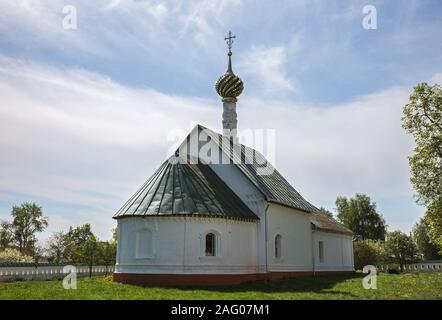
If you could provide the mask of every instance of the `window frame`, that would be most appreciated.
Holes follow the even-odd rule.
[[[323,263],[324,261],[324,241],[320,240],[318,242],[318,259],[320,263]]]
[[[215,233],[213,232],[209,232],[205,234],[204,239],[204,255],[207,257],[216,257],[217,255],[217,237]],[[208,243],[210,243],[211,247],[211,252],[208,251]],[[210,242],[208,242],[208,237],[210,237],[212,238]]]
[[[282,238],[281,234],[276,234],[274,238],[274,258],[277,260],[281,260],[282,258]]]
[[[135,234],[135,259],[139,260],[146,259],[151,259],[155,257],[154,234],[154,230],[148,227],[142,227],[137,230]],[[148,249],[148,252],[143,252],[142,248],[140,243],[143,242],[143,238],[145,242],[148,238],[150,242],[143,244],[146,246],[144,247]]]
[[[200,250],[199,259],[203,259],[201,260],[203,261],[207,260],[210,261],[223,258],[222,257],[222,249],[223,235],[217,230],[213,228],[209,228],[211,229],[207,229],[200,233],[199,237],[200,245]],[[210,255],[206,255],[206,237],[208,234],[212,234],[215,236],[214,247],[214,251],[215,255],[211,256]]]

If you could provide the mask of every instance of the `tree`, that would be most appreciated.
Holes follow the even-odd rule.
[[[336,201],[337,217],[340,222],[353,231],[356,236],[361,240],[371,239],[374,240],[384,240],[387,227],[383,218],[376,210],[376,203],[372,202],[370,198],[366,195],[360,194],[356,194],[354,198],[347,199],[346,197],[338,197]]]
[[[107,271],[107,267],[111,265],[114,265],[116,261],[116,242],[112,241],[106,242],[98,242],[98,254],[99,264],[102,264],[106,266],[106,273]]]
[[[66,235],[66,258],[73,262],[85,262],[81,260],[85,257],[81,251],[82,246],[92,237],[95,239],[95,237],[91,229],[90,224],[85,224],[76,228],[70,227],[70,228]]]
[[[118,239],[118,226],[113,229],[112,230],[112,241],[116,243],[115,244],[117,243]]]
[[[400,231],[396,231],[388,233],[386,242],[385,243],[385,248],[387,253],[392,261],[399,264],[402,271],[404,266],[404,265],[412,262],[415,260],[416,248],[411,236],[408,236]]]
[[[9,222],[5,221],[0,221],[0,249],[5,249],[11,245],[13,241],[12,225]]]
[[[42,232],[48,225],[48,218],[43,216],[42,208],[36,204],[27,202],[19,206],[14,206],[12,210],[12,219],[13,217],[12,225],[13,237],[21,253],[32,253],[36,240],[35,236],[37,232]]]
[[[416,86],[403,110],[402,125],[405,130],[414,137],[416,145],[413,154],[409,157],[409,161],[411,174],[411,182],[417,194],[417,202],[428,206],[425,219],[429,227],[429,235],[432,243],[439,246],[442,255],[442,87],[436,84],[431,86],[426,83],[421,83]]]
[[[414,152],[409,158],[409,162],[411,171],[411,182],[417,193],[418,199],[421,203],[428,204],[441,198],[442,194],[442,87],[439,85],[430,86],[426,83],[421,83],[416,86],[403,110],[402,125],[406,132],[413,135],[416,145]]]
[[[385,263],[387,259],[387,255],[385,249],[384,242],[377,240],[361,240],[357,241],[354,241],[353,245],[354,251],[354,264],[356,270],[361,270],[364,266],[371,265],[377,266]]]
[[[333,218],[333,216],[332,212],[331,212],[325,208],[324,207],[320,207],[319,209],[320,213],[330,218]]]
[[[46,245],[47,251],[48,254],[52,261],[58,263],[62,262],[66,260],[67,248],[67,241],[68,241],[65,233],[61,232],[56,232],[52,234],[52,235],[48,240]]]
[[[413,233],[413,239],[415,243],[417,252],[426,260],[440,259],[440,255],[438,255],[439,248],[435,245],[430,242],[429,231],[429,227],[425,220],[421,218],[419,222],[414,225],[412,233]]]
[[[80,256],[79,257],[81,262],[86,263],[89,267],[89,277],[92,277],[92,268],[95,262],[99,259],[98,250],[98,244],[96,239],[94,235],[92,235],[83,243],[81,244],[79,248],[79,252]]]
[[[426,222],[429,227],[429,232],[430,242],[435,245],[439,247],[439,254],[442,255],[442,198],[437,201],[433,201],[428,207],[424,218]]]
[[[32,249],[32,255],[34,262],[38,264],[43,257],[44,257],[45,251],[44,247],[39,244],[40,243],[35,242]]]

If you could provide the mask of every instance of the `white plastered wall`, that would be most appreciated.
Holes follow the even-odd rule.
[[[313,234],[315,265],[315,271],[353,271],[354,269],[353,249],[352,236],[348,235],[334,233],[315,230]],[[319,256],[319,242],[323,241],[323,262],[320,261]]]
[[[309,214],[304,212],[276,204],[270,203],[267,213],[268,229],[268,242],[267,246],[268,254],[268,268],[270,272],[304,272],[312,271],[313,262],[312,258],[311,233],[311,226]],[[275,236],[281,235],[281,254],[279,258],[275,256]]]
[[[220,274],[224,273],[229,274],[257,273],[256,232],[256,222],[249,222],[214,218],[182,217],[166,217],[150,216],[148,217],[130,217],[118,219],[118,227],[119,235],[116,272],[127,273],[155,273]],[[151,242],[148,254],[139,255],[137,251],[137,234],[146,232],[147,229],[151,236],[145,238]],[[210,231],[217,236],[216,246],[217,256],[205,256],[205,236]]]

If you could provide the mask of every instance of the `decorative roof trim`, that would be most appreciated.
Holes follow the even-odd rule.
[[[113,219],[117,220],[129,218],[148,218],[146,219],[155,218],[159,218],[163,217],[168,218],[189,218],[210,219],[219,219],[235,221],[248,222],[256,222],[261,219],[257,216],[256,219],[237,217],[217,215],[197,214],[164,214],[158,213],[160,214],[142,215],[128,215],[114,216]]]

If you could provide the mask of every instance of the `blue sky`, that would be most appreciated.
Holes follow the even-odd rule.
[[[90,222],[101,238],[109,237],[114,223],[110,217],[166,157],[172,133],[182,136],[197,122],[220,131],[221,104],[214,90],[214,82],[226,67],[226,50],[223,38],[230,29],[237,35],[233,50],[234,71],[244,80],[245,90],[238,103],[239,128],[274,128],[278,139],[275,165],[300,192],[314,204],[332,209],[336,196],[367,193],[376,201],[390,228],[408,232],[424,211],[414,203],[406,158],[413,149],[413,141],[400,127],[401,109],[415,84],[423,81],[440,83],[442,79],[442,44],[440,40],[442,5],[439,1],[245,1],[238,0],[210,1],[110,1],[17,1],[0,3],[0,151],[0,219],[7,219],[12,205],[33,200],[43,205],[51,226],[42,237],[77,224]],[[77,7],[77,30],[62,29],[63,7],[67,4]],[[368,3],[377,8],[377,30],[364,30],[362,9]]]

